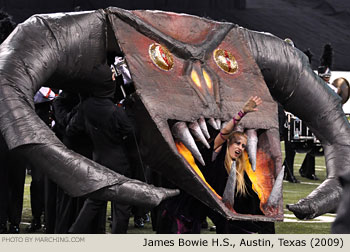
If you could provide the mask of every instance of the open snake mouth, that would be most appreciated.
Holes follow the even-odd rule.
[[[260,200],[260,208],[265,216],[253,216],[259,220],[279,220],[282,218],[279,207],[282,189],[281,187],[283,176],[275,173],[276,166],[277,164],[275,158],[269,149],[273,137],[266,130],[246,129],[238,126],[234,130],[246,132],[247,138],[247,147],[242,153],[245,164],[246,172],[252,183],[252,188],[256,193]],[[208,163],[212,157],[212,152],[211,145],[220,129],[226,125],[219,119],[201,117],[193,122],[173,121],[175,120],[168,121],[169,128],[172,134],[173,142],[179,155],[182,157],[184,165],[182,169],[186,169],[190,170],[206,189],[213,198],[218,202],[222,202],[222,195],[219,195],[211,185],[205,171]],[[248,217],[234,211],[234,207],[225,205],[224,208],[235,217],[239,216],[241,218]],[[239,156],[240,151],[236,151]]]

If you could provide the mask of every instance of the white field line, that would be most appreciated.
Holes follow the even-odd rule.
[[[305,182],[301,181],[300,184],[314,185],[318,185],[317,186],[321,184],[321,183]]]
[[[323,215],[311,220],[300,220],[296,218],[293,214],[284,214],[284,218],[283,222],[291,222],[308,223],[331,223],[334,221],[335,217],[335,215],[331,216],[327,215]]]
[[[314,185],[318,186],[322,183],[305,182],[301,181],[300,182],[299,184],[301,184]],[[283,182],[286,183],[291,183],[289,182],[284,180]],[[294,191],[293,191],[294,193],[296,192]]]
[[[315,165],[316,168],[321,168],[325,169],[326,167],[327,166]]]
[[[283,209],[285,213],[284,216],[289,216],[287,217],[293,216],[291,217],[297,218],[292,214],[290,214],[290,211],[286,208]],[[334,217],[334,218],[336,217],[336,213],[327,213],[322,215],[323,216]]]
[[[323,168],[320,170],[325,169],[326,169],[326,166],[316,165],[315,164],[315,168]],[[294,163],[294,166],[301,167],[302,164],[296,163]]]

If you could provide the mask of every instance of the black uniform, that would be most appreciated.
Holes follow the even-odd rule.
[[[72,117],[77,111],[77,105],[80,103],[79,94],[63,91],[52,103],[55,122],[53,129],[58,138],[70,149],[88,158],[92,159],[92,142],[85,132],[81,134],[71,137],[67,137],[65,133],[65,128]],[[52,212],[52,218],[54,222],[51,225],[53,229],[51,232],[58,233],[68,233],[69,229],[77,217],[85,201],[85,197],[72,197],[65,193],[64,190],[57,186],[57,188],[54,193],[57,191],[55,203],[55,213]],[[97,226],[101,229],[106,226],[104,222],[99,225],[96,225],[100,222],[96,220],[95,226]],[[91,229],[91,233],[95,233],[99,231]],[[102,215],[101,219],[103,219]]]
[[[315,173],[315,156],[313,151],[308,152],[305,157],[301,167],[299,170],[300,175],[303,177],[305,177],[312,180],[318,180],[318,178]]]
[[[8,232],[11,233],[19,233],[19,226],[21,221],[23,204],[23,194],[24,190],[25,174],[26,164],[25,159],[21,156],[15,151],[9,151],[8,146],[0,133],[0,164],[1,162],[0,171],[0,233],[7,233],[7,221],[10,224]]]
[[[93,160],[100,164],[105,166],[120,174],[128,176],[129,168],[129,162],[127,156],[126,148],[123,140],[126,136],[131,134],[133,129],[131,124],[123,108],[116,106],[110,98],[94,97],[89,97],[82,102],[77,113],[72,119],[68,126],[66,131],[68,136],[76,134],[84,130],[89,136],[93,143]],[[76,221],[70,230],[73,233],[87,233],[87,226],[98,210],[105,207],[107,202],[89,199],[87,199]],[[112,224],[112,233],[126,233],[130,215],[130,206],[119,204],[113,200],[112,205],[113,209]]]
[[[44,213],[45,203],[45,175],[42,171],[35,167],[35,165],[29,164],[29,168],[31,169],[31,174],[32,180],[30,186],[30,199],[32,214],[32,218],[33,216],[32,222],[26,231],[29,232],[34,232],[41,228],[41,217]],[[44,102],[35,104],[35,109],[36,113],[45,124],[49,126],[50,122],[51,101]]]

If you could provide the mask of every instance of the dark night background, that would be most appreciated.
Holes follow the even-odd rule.
[[[269,32],[281,38],[291,38],[299,49],[303,51],[310,49],[313,55],[312,60],[312,67],[316,70],[320,62],[324,45],[329,42],[333,48],[333,63],[332,70],[345,71],[350,71],[350,0],[344,0],[231,0],[118,0],[50,0],[0,0],[0,8],[10,14],[16,23],[23,22],[32,15],[36,14],[74,11],[75,7],[80,6],[80,10],[93,10],[112,6],[127,9],[155,9],[185,13],[208,17],[215,20],[232,22],[249,29],[259,31]]]

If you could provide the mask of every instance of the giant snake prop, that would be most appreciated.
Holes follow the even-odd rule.
[[[143,162],[179,187],[229,219],[275,221],[283,218],[281,153],[277,114],[277,102],[304,121],[324,146],[328,178],[307,197],[287,207],[300,219],[314,218],[325,213],[335,211],[341,194],[341,188],[337,178],[339,172],[350,170],[350,127],[341,108],[340,98],[310,69],[307,57],[300,51],[282,40],[270,34],[248,30],[231,23],[214,21],[189,15],[158,11],[130,11],[111,7],[95,11],[34,15],[16,28],[0,47],[0,125],[1,131],[10,149],[17,149],[40,168],[61,187],[72,196],[88,195],[93,198],[111,200],[151,207],[158,205],[160,201],[177,194],[177,190],[156,187],[120,175],[66,148],[34,112],[33,96],[42,85],[76,92],[99,89],[98,84],[89,82],[95,66],[107,63],[107,59],[116,55],[124,55],[133,79],[135,91],[132,95],[134,100],[133,111],[140,133],[140,145]],[[224,123],[233,117],[251,95],[258,95],[264,100],[258,112],[246,115],[239,126],[249,135],[247,154],[248,174],[260,199],[260,207],[265,215],[246,215],[236,213],[226,206],[207,182],[201,170],[205,168],[203,153]]]

